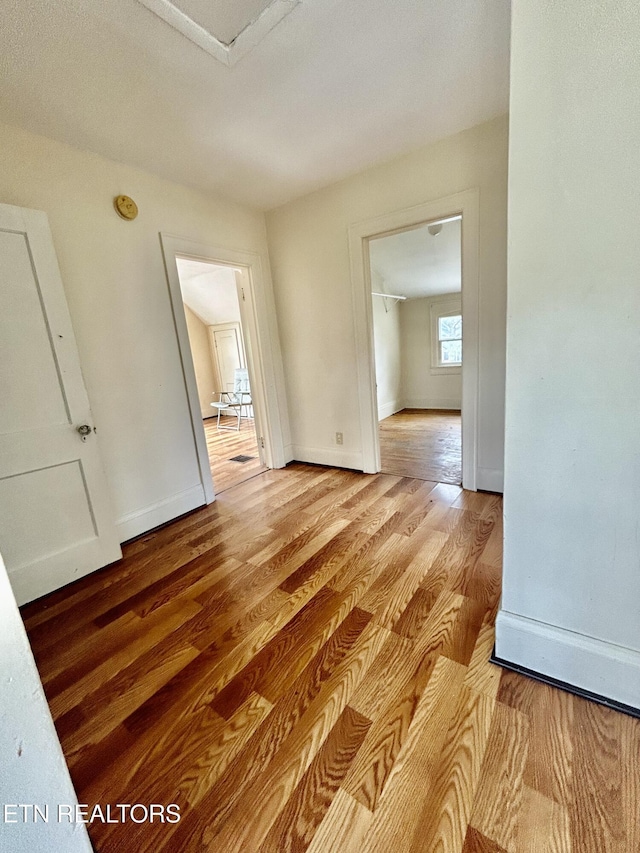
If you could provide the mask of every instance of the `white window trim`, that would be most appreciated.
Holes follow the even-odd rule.
[[[442,317],[457,315],[462,315],[461,302],[460,298],[450,298],[433,300],[430,306],[431,346],[431,362],[430,375],[456,375],[462,373],[462,364],[444,365],[440,364],[439,355],[438,320]]]

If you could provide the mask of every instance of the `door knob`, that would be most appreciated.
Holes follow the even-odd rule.
[[[77,432],[79,433],[83,441],[85,441],[87,436],[91,434],[92,428],[88,424],[84,424],[76,427]]]

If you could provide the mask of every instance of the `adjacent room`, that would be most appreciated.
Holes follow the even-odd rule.
[[[462,385],[461,216],[425,224],[394,234],[369,240],[381,471],[457,485],[462,483]]]
[[[183,297],[185,316],[215,493],[219,493],[266,470],[257,438],[249,377],[248,361],[235,271],[233,267],[187,258],[177,258],[176,263]]]

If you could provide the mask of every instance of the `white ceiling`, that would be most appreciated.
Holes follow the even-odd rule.
[[[0,32],[0,113],[4,120],[155,173],[265,209],[375,164],[504,113],[508,106],[509,0],[303,0],[231,68],[222,64],[136,0],[16,0],[3,4]],[[263,0],[175,0],[195,15],[214,16],[220,36],[228,37],[263,5]]]
[[[227,46],[271,4],[273,0],[174,0],[173,5],[184,13],[204,29]]]
[[[461,288],[461,222],[460,219],[443,223],[441,232],[435,236],[430,235],[426,226],[370,241],[370,267],[384,279],[384,292],[414,298],[434,296],[460,292]]]
[[[240,321],[240,315],[235,276],[233,268],[187,259],[176,258],[183,299],[184,303],[207,325]]]

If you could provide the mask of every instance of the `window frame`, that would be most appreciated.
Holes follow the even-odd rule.
[[[430,374],[435,375],[441,374],[453,375],[462,373],[462,362],[451,364],[443,364],[440,359],[439,318],[461,315],[462,318],[461,297],[433,301],[430,306],[431,362]],[[464,320],[463,322],[463,337],[464,335]]]

